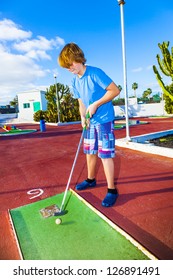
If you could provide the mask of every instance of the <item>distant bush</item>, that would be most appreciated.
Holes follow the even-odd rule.
[[[46,121],[47,121],[47,114],[46,116],[47,112],[48,111],[44,111],[41,110],[37,111],[34,115],[34,121],[38,122],[43,119]]]

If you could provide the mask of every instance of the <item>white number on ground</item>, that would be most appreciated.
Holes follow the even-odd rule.
[[[28,191],[27,194],[30,195],[34,195],[32,196],[28,199],[32,199],[37,197],[43,194],[44,191],[42,189],[38,188],[39,189],[33,189]]]

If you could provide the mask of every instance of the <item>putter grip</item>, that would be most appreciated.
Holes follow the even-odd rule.
[[[90,118],[90,116],[89,112],[87,112],[86,117],[86,119]]]
[[[87,111],[86,118],[87,119],[91,118],[90,117],[89,111],[88,113]],[[85,131],[87,128],[87,126],[85,126],[84,129]]]

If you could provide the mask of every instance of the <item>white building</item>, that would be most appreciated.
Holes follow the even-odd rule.
[[[46,110],[47,108],[47,101],[45,97],[45,93],[47,92],[41,90],[35,89],[37,90],[32,90],[18,93],[18,102],[19,110],[18,117],[19,119],[33,121],[33,114],[39,110]]]

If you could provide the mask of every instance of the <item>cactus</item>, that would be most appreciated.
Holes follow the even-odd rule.
[[[162,53],[163,59],[160,58],[160,55],[156,55],[157,59],[160,69],[164,75],[171,77],[171,78],[173,82],[173,48],[171,48],[171,54],[168,48],[169,46],[169,42],[163,42],[162,44],[158,44],[159,47]],[[163,81],[156,66],[154,64],[153,66],[153,70],[156,76],[156,78],[159,84],[163,91],[163,93],[173,101],[173,96],[170,91],[169,88],[169,86],[166,86]]]
[[[59,83],[57,83],[57,91],[59,96],[59,100],[60,102],[64,95],[66,95],[68,92],[69,94],[69,87]]]

